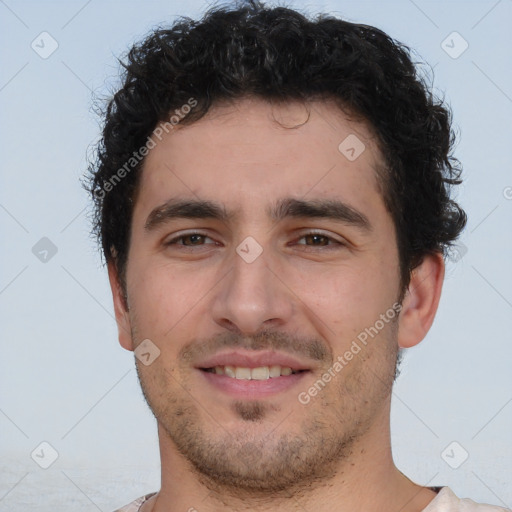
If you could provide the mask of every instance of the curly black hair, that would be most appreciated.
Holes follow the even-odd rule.
[[[143,162],[156,127],[163,123],[172,128],[173,118],[182,123],[192,123],[206,114],[212,105],[224,100],[230,101],[249,96],[280,102],[334,99],[343,111],[352,112],[366,121],[376,135],[384,160],[384,172],[379,173],[385,202],[396,227],[403,290],[408,285],[411,272],[426,254],[439,252],[445,255],[466,224],[466,214],[450,196],[452,186],[460,183],[461,165],[452,155],[454,139],[449,108],[433,95],[411,58],[410,50],[377,28],[348,22],[328,15],[319,15],[314,19],[286,7],[268,7],[256,0],[227,6],[213,7],[199,21],[181,17],[169,28],[158,28],[129,51],[124,67],[122,86],[109,102],[104,113],[104,129],[85,183],[94,201],[93,232],[100,241],[106,261],[114,261],[123,287],[130,240],[131,219]]]

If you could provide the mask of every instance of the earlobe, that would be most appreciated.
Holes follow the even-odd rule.
[[[119,279],[117,270],[113,261],[109,261],[108,264],[108,270],[109,280],[113,298],[115,316],[118,329],[118,336],[121,346],[127,350],[133,351],[134,350],[131,332],[131,326],[130,319],[125,297]]]
[[[433,322],[438,306],[440,298],[444,276],[445,267],[442,253],[427,254],[420,265],[413,270],[408,288],[403,301],[399,321],[398,342],[400,348],[409,348],[416,345],[424,339]]]

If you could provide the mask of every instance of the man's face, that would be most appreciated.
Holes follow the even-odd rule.
[[[279,489],[334,473],[340,460],[349,457],[356,441],[386,427],[389,398],[394,377],[397,349],[397,321],[378,322],[400,297],[399,261],[393,222],[384,204],[376,172],[382,157],[364,124],[349,121],[334,105],[320,102],[309,104],[310,119],[303,104],[276,106],[254,99],[212,109],[206,117],[190,125],[178,127],[162,139],[146,158],[134,212],[126,277],[129,310],[128,319],[134,348],[147,338],[160,349],[160,356],[147,366],[136,360],[143,392],[167,439],[163,441],[190,461],[201,476],[219,484],[257,490]],[[367,148],[354,160],[355,151],[339,146],[349,135],[356,136]],[[372,335],[355,350],[353,341],[371,328]],[[344,355],[352,350],[351,360]]]

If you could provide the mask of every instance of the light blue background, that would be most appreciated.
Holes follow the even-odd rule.
[[[78,181],[86,166],[86,150],[99,136],[99,124],[91,109],[95,98],[106,97],[117,82],[117,57],[157,24],[170,22],[177,14],[196,16],[207,6],[204,2],[150,1],[56,1],[36,2],[0,0],[0,33],[2,64],[0,69],[1,149],[0,226],[4,248],[0,274],[1,331],[0,390],[0,511],[110,511],[144,493],[159,489],[159,459],[155,421],[145,404],[135,374],[133,356],[118,345],[107,278],[94,242],[88,235],[87,198]],[[413,480],[425,485],[448,485],[461,497],[512,507],[512,199],[511,151],[512,83],[512,1],[399,1],[387,2],[359,1],[291,2],[312,11],[336,12],[349,20],[375,25],[416,50],[434,69],[436,90],[447,95],[461,137],[456,154],[465,165],[465,182],[457,194],[470,219],[462,241],[467,250],[460,262],[449,262],[444,292],[436,322],[424,343],[408,352],[395,391],[392,413],[393,448],[398,467]],[[41,469],[29,455],[44,440],[60,453],[50,469]],[[42,31],[48,31],[60,46],[48,59],[39,58],[30,45]],[[455,30],[470,44],[459,58],[453,59],[441,48],[441,42]],[[458,469],[450,468],[440,454],[454,440],[470,454]],[[30,250],[45,235],[59,248],[57,254],[44,264]]]

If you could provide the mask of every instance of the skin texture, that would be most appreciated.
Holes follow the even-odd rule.
[[[148,338],[161,352],[148,367],[135,359],[143,392],[158,422],[162,469],[162,487],[157,496],[145,504],[142,511],[196,510],[333,510],[385,510],[420,511],[433,499],[434,493],[411,482],[393,465],[389,434],[390,400],[398,349],[419,344],[430,327],[437,309],[444,272],[443,258],[438,254],[427,256],[414,271],[399,314],[380,329],[306,405],[297,396],[315,384],[347,352],[359,334],[376,323],[400,298],[399,261],[393,222],[384,205],[376,170],[383,162],[371,131],[360,121],[352,120],[329,102],[273,104],[249,97],[235,103],[216,106],[201,121],[172,130],[147,156],[135,204],[126,277],[126,303],[112,261],[109,270],[121,346],[131,351]],[[207,357],[228,349],[250,354],[265,350],[293,356],[307,372],[285,390],[261,397],[235,397],[211,384],[197,365]],[[310,216],[273,218],[268,213],[278,202],[291,199],[306,201],[342,201],[369,221],[366,228],[352,222]],[[223,219],[201,218],[173,218],[144,229],[152,211],[170,200],[216,202],[228,215]],[[337,148],[349,134],[355,134],[366,146],[357,160],[349,161]],[[264,250],[252,263],[246,262],[235,249],[249,236]]]

